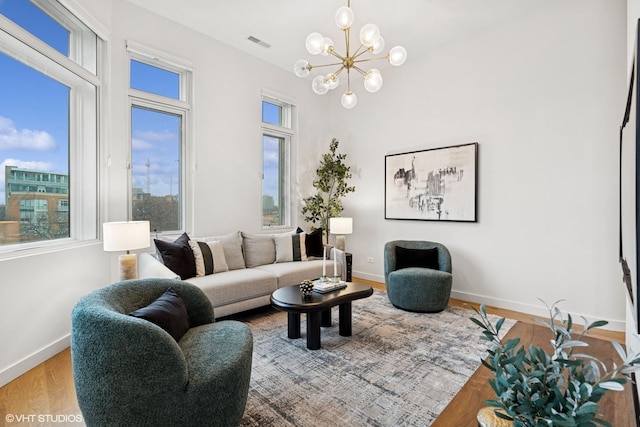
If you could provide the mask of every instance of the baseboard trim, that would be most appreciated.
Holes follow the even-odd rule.
[[[519,303],[503,299],[485,296],[471,293],[452,290],[451,297],[460,300],[508,310],[514,311],[540,318],[548,318],[548,309],[542,304],[538,306],[534,305]],[[606,320],[609,324],[599,329],[617,332],[624,332],[626,328],[626,322],[622,320],[610,319],[596,319],[599,320]],[[582,317],[593,320],[593,316],[580,313],[571,313],[572,317],[580,323]]]
[[[352,271],[352,277],[354,278],[358,278],[365,279],[370,281],[377,282],[384,284],[385,282],[384,276],[374,275],[358,271]]]
[[[67,334],[58,340],[39,350],[10,366],[0,371],[0,387],[2,387],[49,359],[70,346],[70,334]]]
[[[464,292],[452,290],[451,297],[461,301],[466,302],[481,304],[497,308],[514,311],[535,317],[548,318],[548,312],[545,306],[541,304],[540,306],[519,303],[504,299],[485,296],[468,292]],[[596,319],[599,320],[606,320],[609,324],[599,329],[617,332],[623,332],[627,329],[625,320],[615,319]],[[354,271],[352,276],[372,281],[385,284],[384,276],[374,275],[358,271]],[[571,313],[574,319],[581,319],[581,316],[593,320],[591,315],[585,315],[581,313]]]

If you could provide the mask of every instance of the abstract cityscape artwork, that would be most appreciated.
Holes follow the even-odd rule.
[[[385,219],[473,222],[477,222],[477,192],[478,142],[468,144],[386,155],[385,160]]]

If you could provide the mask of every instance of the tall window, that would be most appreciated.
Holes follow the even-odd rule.
[[[185,230],[185,172],[188,168],[187,161],[187,123],[190,107],[190,72],[187,66],[175,65],[175,61],[167,61],[159,59],[157,54],[147,54],[145,50],[129,45],[130,59],[131,148],[131,216],[133,220],[149,220],[153,231],[164,232]]]
[[[290,191],[290,161],[291,143],[293,136],[292,116],[294,108],[292,104],[271,97],[263,96],[262,106],[263,152],[262,208],[262,224],[263,228],[278,226],[286,226],[291,224]]]
[[[98,36],[60,4],[51,0],[12,0],[0,2],[0,168],[0,248],[9,250],[15,246],[41,246],[44,241],[60,241],[95,239],[97,232],[97,103],[100,80],[97,74],[99,43]]]

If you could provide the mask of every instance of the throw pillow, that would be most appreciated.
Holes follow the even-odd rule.
[[[413,267],[419,267],[439,270],[438,253],[438,248],[420,249],[413,249],[396,246],[396,269],[399,269]]]
[[[190,327],[189,317],[184,302],[180,296],[175,292],[173,288],[169,288],[159,297],[153,302],[147,306],[134,311],[129,315],[152,322],[166,331],[178,342]]]
[[[306,253],[308,257],[317,257],[322,258],[323,256],[324,245],[323,240],[323,228],[319,228],[307,234],[305,240],[305,245]]]
[[[224,235],[207,237],[201,240],[206,242],[213,241],[220,241],[222,245],[226,262],[229,270],[244,269],[245,267],[245,262],[242,249],[242,239],[239,232],[234,232]]]
[[[246,267],[250,268],[262,265],[271,264],[276,261],[274,239],[273,235],[259,234],[253,234],[242,232],[243,247]]]
[[[283,235],[274,235],[275,248],[276,252],[276,258],[275,262],[307,261],[305,242],[306,238],[306,233],[302,232],[294,235],[287,234]]]
[[[196,269],[194,255],[189,243],[189,237],[185,232],[181,236],[172,243],[157,239],[154,239],[155,246],[164,264],[183,279],[191,278],[196,276]]]
[[[199,241],[190,240],[189,243],[193,252],[196,266],[196,276],[201,277],[210,274],[228,271],[229,269],[224,256],[224,250],[220,241],[199,242]]]

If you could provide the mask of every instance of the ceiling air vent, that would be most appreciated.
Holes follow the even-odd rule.
[[[248,39],[248,40],[265,48],[270,48],[271,46],[271,45],[253,36],[249,36]]]

